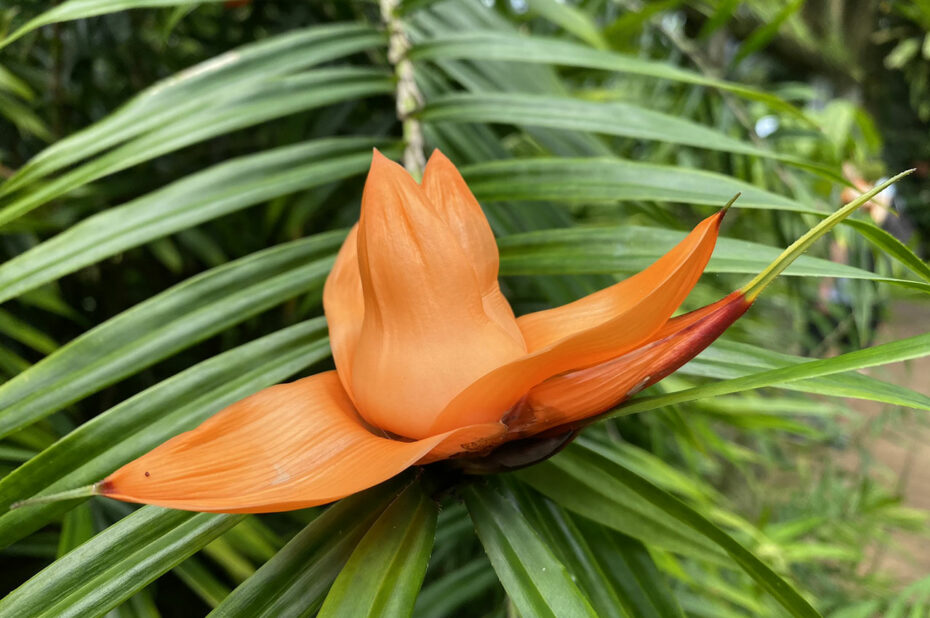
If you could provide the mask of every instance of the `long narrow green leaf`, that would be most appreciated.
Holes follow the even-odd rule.
[[[184,118],[190,114],[224,104],[241,97],[257,83],[269,81],[278,76],[384,44],[385,35],[366,25],[336,23],[295,31],[241,47],[189,68],[148,88],[101,121],[48,147],[17,171],[16,175],[0,185],[0,195],[5,195],[29,183],[114,146]]]
[[[119,467],[181,432],[192,428],[229,404],[286,378],[327,356],[329,352],[325,321],[319,317],[287,328],[214,357],[161,382],[114,407],[81,426],[0,480],[0,547],[5,547],[74,505],[66,503],[51,503],[5,512],[11,503],[38,495],[44,495],[94,483]]]
[[[464,166],[462,172],[476,196],[482,201],[539,200],[574,203],[613,203],[626,200],[641,200],[722,206],[737,193],[741,195],[734,208],[758,208],[823,214],[791,199],[760,189],[750,184],[722,174],[676,166],[654,164],[615,158],[582,158],[540,157],[492,161]]]
[[[744,570],[775,598],[792,616],[818,617],[819,613],[785,580],[775,573],[733,538],[681,501],[615,462],[610,461],[583,447],[583,442],[572,445],[555,458],[516,473],[518,477],[569,510],[624,532],[622,528],[615,525],[609,514],[612,509],[623,509],[621,495],[631,494],[651,505],[684,526],[702,535],[727,553],[738,566]]]
[[[0,330],[3,334],[24,344],[35,350],[44,354],[48,354],[54,351],[58,345],[49,335],[10,313],[0,309]]]
[[[485,557],[480,557],[426,585],[417,599],[413,616],[450,616],[457,610],[475,602],[475,598],[484,593],[498,582],[497,576]],[[441,546],[437,541],[437,547]]]
[[[645,546],[637,540],[621,534],[583,518],[578,518],[577,524],[591,550],[598,560],[615,589],[619,592],[629,615],[635,617],[682,617],[683,615],[667,582],[655,565]]]
[[[609,501],[603,500],[598,487],[607,484],[617,485],[601,469],[593,468],[586,472],[579,467],[575,459],[561,457],[559,468],[540,464],[516,473],[518,477],[561,505],[602,524],[641,540],[647,544],[697,558],[725,563],[725,554],[713,543],[697,532],[682,527],[676,519],[629,488],[618,485],[613,488],[614,493]],[[567,489],[571,487],[579,503],[587,505],[585,512],[574,509],[552,494],[539,488],[544,476],[548,478],[551,486]],[[583,474],[591,476],[586,483],[577,483],[572,479]]]
[[[827,359],[813,360],[786,367],[753,373],[745,376],[662,395],[635,398],[620,406],[613,415],[626,415],[703,398],[780,385],[806,379],[852,371],[895,362],[899,362],[930,355],[930,333],[928,333],[844,354]],[[925,409],[929,409],[915,400],[912,404],[902,404]],[[875,392],[875,400],[882,401],[882,392]]]
[[[251,577],[233,591],[209,616],[215,617],[268,618],[286,618],[311,614],[320,606],[327,591],[347,561],[359,542],[375,521],[406,485],[401,479],[397,479],[342,500],[329,508],[302,531]]]
[[[404,490],[382,514],[361,540],[335,581],[318,614],[321,618],[358,617],[406,617],[411,615],[426,569],[435,536],[437,508],[417,481]]]
[[[345,232],[331,232],[262,251],[196,276],[107,321],[61,348],[26,371],[0,386],[0,435],[6,435],[52,413],[73,402],[249,317],[306,291],[321,288],[334,259],[326,254],[337,248]]]
[[[383,72],[366,69],[340,68],[336,69],[321,69],[294,76],[283,77],[261,83],[224,105],[206,108],[175,120],[104,154],[90,162],[78,167],[39,187],[12,198],[0,211],[0,226],[84,184],[160,155],[215,136],[285,115],[359,97],[390,93],[394,87],[390,77]],[[338,144],[339,140],[321,140],[320,146]]]
[[[222,0],[68,0],[30,20],[22,26],[0,41],[0,49],[30,32],[49,24],[81,19],[130,9],[164,7],[192,4],[196,5],[205,2],[218,2]]]
[[[167,510],[155,507],[143,507],[55,562],[0,601],[0,614],[12,616],[32,616],[43,615],[61,617],[100,615],[124,601],[237,523],[243,515],[221,515]]]
[[[473,485],[464,490],[465,500],[479,537],[502,584],[521,615],[525,616],[561,618],[596,617],[596,612],[572,580],[564,565],[558,561],[513,503],[496,488]]]
[[[501,272],[508,275],[549,274],[571,274],[637,272],[646,268],[683,238],[686,233],[662,228],[635,226],[609,227],[578,227],[538,231],[501,238],[498,243],[501,251]],[[782,253],[782,249],[748,241],[721,237],[717,242],[713,256],[706,269],[705,273],[758,273]],[[793,276],[838,277],[879,281],[930,291],[930,286],[922,282],[909,281],[886,277],[855,267],[814,257],[801,256],[783,274]]]
[[[201,562],[194,555],[173,568],[172,573],[180,579],[209,606],[214,607],[220,603],[230,592],[229,587],[216,576]]]
[[[605,103],[586,101],[574,98],[509,92],[505,93],[460,93],[448,94],[428,102],[418,116],[425,122],[467,122],[511,124],[521,126],[536,126],[658,141],[741,154],[773,158],[819,172],[837,179],[841,178],[837,172],[824,166],[760,148],[729,136],[715,129],[681,118],[631,104],[618,102]]]
[[[626,618],[631,615],[624,610],[628,609],[586,541],[570,516],[554,503],[525,486],[515,484],[511,495],[518,509],[538,535],[543,539],[559,561],[565,566],[574,582],[586,596],[600,618]],[[648,613],[641,618],[649,618]]]
[[[386,145],[378,140],[366,138],[331,138],[277,149],[228,161],[182,179],[154,192],[117,207],[106,210],[73,226],[66,231],[0,265],[0,302],[8,299],[110,256],[152,240],[272,198],[363,173],[370,161],[372,145]]]
[[[594,69],[637,75],[678,82],[711,87],[764,103],[774,109],[785,112],[811,123],[800,110],[777,96],[739,84],[711,78],[666,63],[589,47],[560,39],[537,36],[525,36],[488,31],[472,31],[446,34],[439,38],[430,39],[417,43],[409,55],[415,60],[466,59],[471,60],[488,60],[548,64]]]
[[[598,26],[594,21],[583,9],[555,0],[527,0],[527,7],[531,13],[539,15],[597,49],[606,49],[608,45]]]
[[[904,265],[926,281],[930,282],[930,265],[919,257],[908,247],[893,235],[869,221],[848,219],[844,222],[851,226],[877,248]]]
[[[765,370],[794,366],[812,361],[813,359],[777,352],[752,345],[725,340],[719,340],[676,373],[726,380],[750,375]],[[818,376],[779,384],[777,388],[838,397],[851,397],[926,410],[930,410],[930,396],[901,386],[889,383],[868,375],[854,372]]]

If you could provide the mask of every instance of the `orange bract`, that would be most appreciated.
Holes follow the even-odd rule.
[[[453,457],[482,457],[508,440],[574,429],[677,368],[718,337],[749,305],[738,292],[708,307],[677,318],[671,317],[696,283],[712,253],[724,211],[707,218],[668,253],[643,272],[568,305],[515,318],[498,285],[499,260],[495,240],[483,212],[453,164],[437,150],[430,159],[420,185],[402,168],[375,151],[363,195],[361,219],[345,240],[323,292],[336,371],[268,388],[223,410],[197,428],[176,437],[120,469],[96,486],[99,493],[118,499],[198,511],[265,512],[300,508],[330,502],[384,481],[410,466]]]

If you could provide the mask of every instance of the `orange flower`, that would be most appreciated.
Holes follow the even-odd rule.
[[[179,435],[120,469],[96,486],[96,493],[122,500],[197,511],[238,512],[276,512],[328,503],[381,482],[414,465],[456,457],[475,470],[525,464],[553,452],[587,422],[680,367],[710,343],[747,309],[753,297],[737,291],[716,303],[676,318],[671,317],[696,283],[711,256],[724,210],[704,220],[679,244],[643,272],[568,305],[515,318],[497,283],[499,259],[494,237],[478,203],[452,163],[437,151],[431,158],[419,185],[399,166],[375,151],[362,200],[361,219],[343,244],[323,294],[336,370],[266,389],[226,408],[192,431]]]

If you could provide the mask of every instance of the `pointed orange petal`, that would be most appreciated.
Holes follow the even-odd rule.
[[[358,236],[358,255],[364,301],[364,320],[352,361],[351,390],[361,415],[376,427],[410,438],[424,438],[436,432],[431,431],[434,419],[457,393],[482,375],[524,354],[526,349],[484,311],[484,288],[479,282],[470,257],[448,225],[435,211],[423,189],[399,166],[376,152],[364,190]]]
[[[523,346],[523,338],[510,305],[500,290],[498,278],[499,270],[499,253],[492,230],[479,204],[453,163],[437,149],[432,154],[425,168],[421,185],[434,211],[447,225],[467,255],[481,289],[485,313],[516,341],[518,345]]]
[[[682,241],[648,268],[614,285],[562,306],[521,316],[518,321],[530,351],[535,351],[606,321],[636,305],[654,291],[655,287],[676,274],[686,272],[688,276],[682,279],[681,286],[689,290],[696,282],[711,256],[725,210],[703,220]]]
[[[535,433],[553,427],[579,422],[607,411],[641,390],[656,383],[696,356],[718,337],[747,310],[751,303],[739,292],[735,292],[715,303],[672,319],[645,345],[623,355],[591,367],[570,372],[553,377],[532,389],[514,412],[515,419],[511,424],[511,430],[518,434],[525,431]]]
[[[414,442],[397,441],[374,435],[362,424],[333,370],[290,383],[267,388],[221,411],[195,429],[175,437],[113,473],[99,485],[100,494],[117,499],[179,509],[214,512],[272,512],[297,509],[331,502],[379,483],[399,473],[436,449],[447,454],[468,449],[468,445],[502,434],[505,429],[499,423],[466,428]]]
[[[358,264],[357,240],[358,224],[351,229],[338,254],[332,270],[325,283],[323,295],[323,303],[328,325],[332,355],[343,386],[351,398],[352,394],[351,387],[352,361],[361,329],[364,313],[364,301]]]
[[[467,419],[472,423],[488,422],[509,411],[532,387],[557,374],[593,365],[625,353],[646,342],[665,324],[696,283],[712,253],[723,215],[723,211],[703,221],[678,245],[646,270],[618,284],[563,307],[526,316],[518,321],[527,339],[531,353],[482,377],[457,396],[434,422],[431,430],[438,433],[460,425]]]

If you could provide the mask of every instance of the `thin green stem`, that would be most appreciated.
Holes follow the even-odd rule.
[[[791,245],[775,260],[757,276],[741,289],[747,300],[751,302],[782,272],[796,259],[800,256],[817,240],[846,218],[889,186],[916,170],[912,169],[900,173],[869,191],[863,194],[820,222]]]
[[[16,502],[10,506],[10,510],[36,505],[52,503],[62,501],[92,497],[99,494],[97,484],[94,484],[53,494],[43,495]]]

